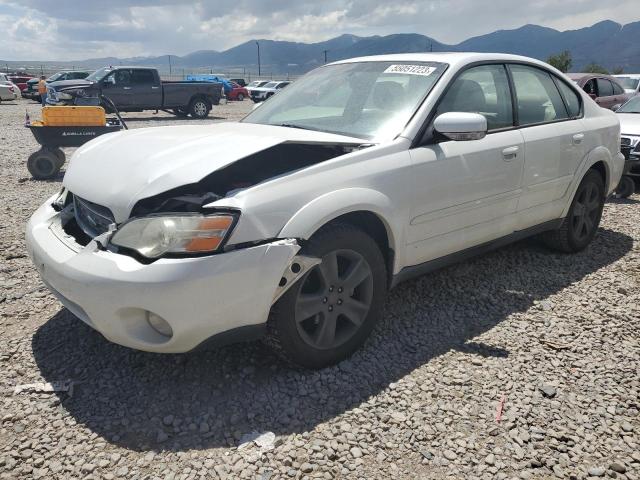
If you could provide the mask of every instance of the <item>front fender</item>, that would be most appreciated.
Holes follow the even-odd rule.
[[[366,211],[376,214],[384,224],[387,231],[390,248],[396,250],[397,238],[396,232],[401,232],[403,215],[394,209],[393,204],[389,198],[381,192],[366,188],[356,187],[358,188],[347,188],[327,193],[311,201],[298,210],[283,227],[278,236],[282,238],[297,238],[308,239],[323,226],[336,218],[345,214],[360,211]]]

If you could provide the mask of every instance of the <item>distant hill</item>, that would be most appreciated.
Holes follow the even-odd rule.
[[[578,71],[592,61],[610,69],[621,67],[628,72],[640,70],[640,21],[624,25],[607,20],[586,28],[561,32],[553,29],[536,25],[527,25],[513,30],[502,30],[471,38],[456,45],[448,45],[421,34],[396,34],[384,36],[361,37],[347,34],[322,42],[308,43],[269,40],[259,39],[261,60],[264,72],[297,74],[305,72],[323,63],[325,49],[329,61],[374,54],[434,51],[461,51],[494,52],[521,54],[544,60],[554,53],[569,49],[573,58],[573,71]],[[182,56],[171,55],[172,66],[176,68],[209,68],[214,71],[235,68],[246,68],[255,72],[257,61],[257,48],[254,39],[224,51],[201,50]],[[70,62],[54,62],[86,68],[122,64],[132,64],[168,67],[168,55],[155,57],[115,58],[111,57]],[[39,64],[52,62],[29,62]],[[7,62],[13,64],[20,62]]]

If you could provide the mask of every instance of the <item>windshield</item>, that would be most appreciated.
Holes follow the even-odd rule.
[[[265,87],[263,88],[273,88],[279,83],[277,82],[269,82],[263,86]]]
[[[105,67],[98,70],[97,70],[90,75],[86,77],[86,80],[97,82],[101,80],[113,70],[114,69],[107,67]]]
[[[636,90],[640,81],[640,79],[631,78],[627,77],[618,77],[617,79],[620,84],[621,84],[623,88],[631,90]]]
[[[617,110],[617,113],[640,113],[640,96],[636,96],[631,99]]]
[[[290,85],[247,116],[243,122],[294,127],[339,134],[370,140],[393,139],[400,133],[431,89],[446,69],[447,64],[431,62],[377,62],[373,61],[330,65],[316,69]]]
[[[64,72],[59,72],[50,76],[47,80],[49,82],[53,82],[60,78],[60,77],[64,75]]]

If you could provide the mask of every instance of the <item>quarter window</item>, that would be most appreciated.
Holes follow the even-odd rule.
[[[558,79],[556,82],[565,100],[566,105],[569,111],[569,116],[573,118],[580,116],[581,110],[580,98],[579,98],[577,93],[564,82]]]
[[[568,118],[568,114],[556,85],[549,74],[537,68],[520,65],[510,65],[516,94],[519,126],[557,121]]]
[[[155,80],[154,76],[151,70],[132,70],[131,83],[139,85],[144,84],[144,85],[153,84]]]
[[[458,76],[446,93],[437,109],[437,115],[448,112],[455,112],[478,113],[485,116],[489,131],[513,126],[513,111],[508,79],[504,65],[483,65],[468,69]]]
[[[625,93],[621,86],[614,82],[611,82],[613,87],[613,94],[616,95],[621,95]]]
[[[608,79],[597,78],[598,97],[604,97],[613,95],[613,85]]]

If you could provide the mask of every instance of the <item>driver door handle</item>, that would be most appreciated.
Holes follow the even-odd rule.
[[[514,160],[512,159],[516,158],[519,150],[519,146],[514,146],[506,148],[502,151],[503,158],[507,161]]]
[[[581,144],[585,136],[583,133],[579,133],[574,135],[573,136],[573,143],[576,145]]]

